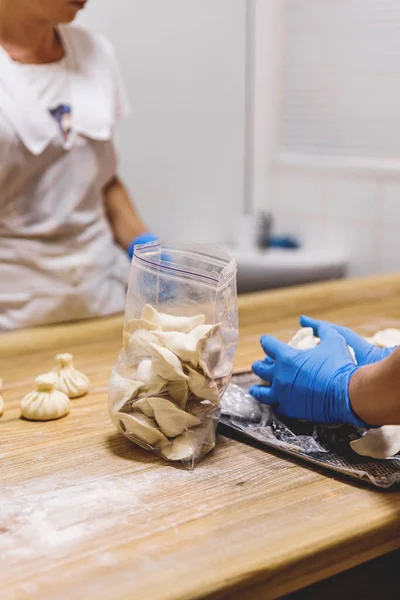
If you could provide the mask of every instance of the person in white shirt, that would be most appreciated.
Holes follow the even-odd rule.
[[[117,161],[113,140],[116,123],[127,115],[128,107],[114,51],[107,40],[82,28],[70,24],[85,5],[87,0],[0,0],[0,331],[62,321],[83,319],[123,311],[129,271],[129,260],[137,243],[155,240],[137,214],[126,190],[117,175]]]

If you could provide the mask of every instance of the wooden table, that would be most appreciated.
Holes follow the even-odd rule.
[[[395,491],[383,493],[327,473],[321,473],[286,458],[220,437],[217,449],[192,472],[168,465],[135,447],[115,432],[107,413],[107,381],[121,343],[122,317],[71,325],[57,326],[0,335],[0,373],[4,380],[6,411],[0,422],[0,563],[2,600],[20,599],[61,600],[82,599],[95,600],[189,600],[207,597],[217,599],[271,599],[299,589],[400,547],[400,493]],[[241,334],[236,367],[245,368],[260,355],[258,340],[260,333],[269,332],[286,341],[297,329],[298,316],[303,312],[345,324],[367,335],[387,326],[400,327],[400,276],[344,281],[270,292],[240,298]],[[92,379],[91,395],[73,402],[72,414],[59,422],[31,423],[19,419],[19,399],[33,387],[33,377],[52,368],[55,353],[72,351],[78,365]]]

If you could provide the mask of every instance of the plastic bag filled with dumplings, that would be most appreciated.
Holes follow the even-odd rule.
[[[127,299],[122,348],[109,382],[109,409],[112,420],[122,433],[139,446],[169,461],[179,461],[192,468],[215,447],[217,426],[220,416],[220,401],[230,381],[238,336],[238,324],[236,278],[236,262],[223,251],[205,246],[165,247],[153,242],[136,248],[132,263]]]

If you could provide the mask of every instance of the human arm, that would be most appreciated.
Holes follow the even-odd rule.
[[[387,358],[372,365],[364,366],[355,372],[349,383],[349,394],[351,405],[355,413],[364,421],[373,426],[386,425],[400,425],[400,347],[396,347]]]
[[[156,240],[158,238],[149,232],[148,228],[142,220],[134,206],[125,187],[116,175],[103,187],[103,192],[106,211],[116,242],[132,257],[134,245]]]

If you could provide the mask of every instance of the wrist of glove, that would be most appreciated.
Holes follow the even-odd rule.
[[[128,248],[127,253],[131,260],[134,254],[135,246],[140,245],[146,244],[150,242],[158,241],[158,237],[153,234],[149,232],[140,235],[133,239]]]
[[[332,325],[320,323],[316,332],[322,341],[317,347],[309,350],[296,350],[270,336],[262,337],[261,344],[267,356],[265,360],[259,361],[253,365],[253,372],[264,381],[270,383],[271,387],[265,385],[255,386],[249,390],[254,398],[263,403],[273,406],[280,413],[288,417],[323,424],[348,424],[361,428],[369,427],[352,411],[349,395],[349,382],[358,368],[354,363],[345,339]]]
[[[310,327],[314,329],[314,334],[318,335],[318,331],[321,325],[327,325],[333,328],[346,340],[347,344],[353,348],[356,356],[357,364],[362,366],[376,363],[388,357],[396,348],[380,348],[370,343],[350,329],[345,327],[330,324],[323,321],[316,320],[305,316],[300,317],[300,324],[304,327]]]

